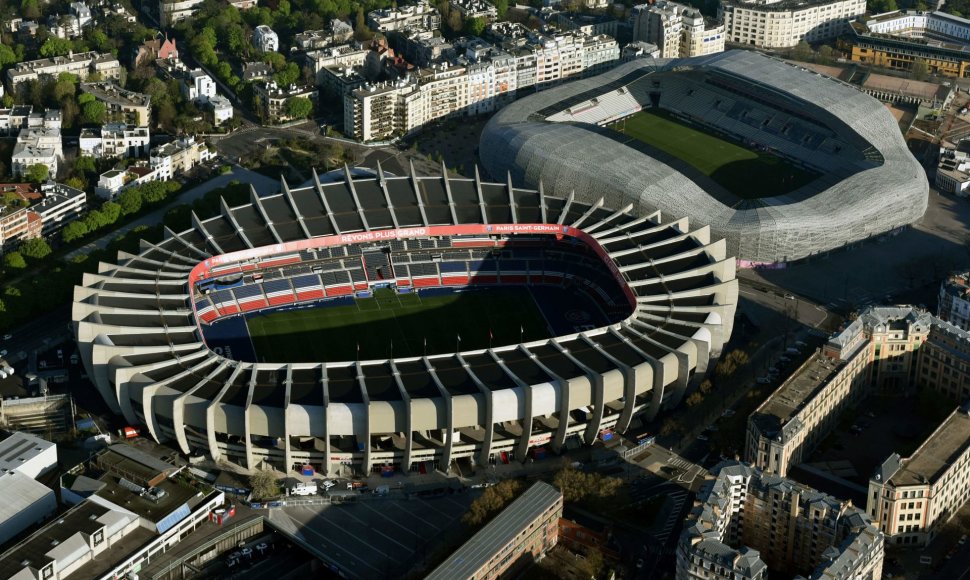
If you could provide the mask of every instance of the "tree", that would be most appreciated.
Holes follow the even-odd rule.
[[[665,437],[673,434],[680,431],[680,426],[676,419],[668,416],[664,419],[659,431],[660,435]]]
[[[0,44],[0,67],[5,67],[15,63],[19,60],[16,55],[13,49],[8,46],[4,44]]]
[[[4,266],[11,269],[24,269],[27,265],[25,260],[20,252],[15,251],[4,254]]]
[[[366,23],[363,7],[358,6],[355,23],[354,34],[356,40],[363,41],[369,40],[373,37],[373,33],[369,28]]]
[[[24,0],[21,4],[21,13],[25,19],[38,19],[41,15],[40,9],[37,0]]]
[[[703,401],[703,396],[700,392],[695,392],[688,396],[686,400],[686,403],[690,408],[699,404]]]
[[[102,205],[101,212],[106,225],[113,225],[121,217],[122,209],[120,205],[112,201],[108,201]]]
[[[59,78],[57,82],[54,84],[53,91],[53,99],[59,102],[69,98],[73,99],[75,95],[76,91],[75,81],[68,78]]]
[[[65,243],[70,243],[83,237],[89,233],[89,230],[85,220],[79,220],[81,219],[68,223],[62,231],[62,238]]]
[[[496,0],[494,3],[497,12],[497,16],[499,20],[504,20],[504,19],[509,8],[509,0]]]
[[[41,46],[39,50],[40,55],[46,58],[66,55],[73,50],[73,46],[70,40],[62,39],[51,35]]]
[[[274,79],[280,87],[286,87],[297,82],[302,74],[299,67],[295,62],[289,62],[283,69],[278,71],[274,76]]]
[[[468,511],[462,516],[462,522],[469,526],[477,526],[484,523],[495,513],[501,510],[521,492],[524,486],[521,480],[514,479],[502,480],[497,484],[487,488],[484,493],[471,504]]]
[[[791,52],[791,58],[800,61],[807,61],[811,60],[813,53],[811,46],[807,42],[803,40],[794,47]]]
[[[83,190],[87,189],[87,182],[83,177],[73,176],[65,180],[64,184],[68,186],[79,190]]]
[[[461,32],[463,23],[462,17],[460,12],[456,10],[452,10],[448,15],[447,20],[448,28],[453,32],[451,33],[457,34]]]
[[[37,163],[30,166],[27,169],[24,176],[30,183],[42,183],[47,181],[49,177],[49,170],[46,165]]]
[[[293,119],[301,119],[309,117],[313,110],[313,103],[308,98],[302,97],[290,97],[285,102],[285,112],[287,116]]]
[[[615,495],[624,483],[618,478],[605,477],[597,473],[591,473],[580,471],[570,466],[566,466],[557,473],[553,482],[563,494],[564,501],[575,502],[581,501],[589,496],[608,497]]]
[[[921,58],[914,59],[910,72],[911,78],[918,81],[925,81],[929,75],[929,68],[926,60]]]
[[[83,105],[82,110],[81,118],[84,123],[99,125],[103,124],[106,116],[106,107],[104,103],[99,101],[91,101]]]
[[[486,19],[479,17],[471,18],[465,21],[464,26],[464,30],[467,35],[474,36],[481,36],[487,25]]]
[[[34,260],[40,260],[50,255],[52,251],[50,246],[44,238],[33,238],[22,243],[20,247],[20,252],[25,256]]]
[[[830,45],[824,45],[820,47],[818,52],[819,62],[823,64],[831,64],[833,60],[834,50]]]
[[[249,479],[252,499],[259,500],[274,498],[280,496],[280,489],[275,476],[272,472],[264,470],[257,470]]]
[[[96,100],[93,94],[87,93],[83,93],[78,96],[77,100],[78,104],[82,106],[95,101]]]
[[[589,545],[585,550],[585,558],[580,560],[576,563],[576,567],[583,571],[584,575],[589,578],[598,578],[601,571],[604,565],[604,560],[602,552],[597,548]]]
[[[79,156],[75,162],[74,168],[76,172],[91,173],[97,171],[95,158],[90,156]]]
[[[123,215],[129,215],[139,212],[143,204],[143,197],[141,191],[137,188],[131,188],[121,192],[121,193],[118,197],[118,203],[120,206]]]

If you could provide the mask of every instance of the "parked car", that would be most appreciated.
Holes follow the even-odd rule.
[[[325,491],[327,491],[336,486],[337,482],[334,480],[330,479],[326,479],[321,481],[321,484]]]

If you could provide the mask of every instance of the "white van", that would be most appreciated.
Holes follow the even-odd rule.
[[[290,487],[290,495],[304,496],[315,495],[318,493],[318,485],[314,482],[299,482]]]

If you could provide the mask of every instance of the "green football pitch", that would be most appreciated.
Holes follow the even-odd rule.
[[[764,152],[754,151],[693,126],[685,124],[662,110],[644,110],[612,125],[612,129],[664,152],[690,165],[732,193],[743,199],[753,199],[778,195],[798,189],[818,177],[817,173],[796,166],[780,157]]]
[[[521,340],[537,340],[550,337],[550,331],[529,290],[523,287],[503,287],[474,290],[439,296],[420,297],[416,294],[399,294],[391,289],[378,289],[372,298],[355,299],[353,305],[322,307],[272,313],[249,318],[248,327],[258,362],[314,362],[363,360],[430,355],[459,350],[471,350],[515,343]]]

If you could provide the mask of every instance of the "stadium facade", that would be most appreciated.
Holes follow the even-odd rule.
[[[728,253],[738,256],[742,267],[787,263],[816,255],[910,225],[924,214],[928,198],[928,183],[923,169],[910,153],[894,119],[881,103],[850,85],[756,52],[733,51],[690,59],[641,60],[627,63],[599,76],[566,84],[517,101],[494,116],[483,132],[480,145],[482,163],[491,175],[511,174],[514,182],[533,186],[541,181],[549,193],[588,202],[604,197],[608,206],[619,207],[632,202],[636,214],[660,211],[663,215],[690,216],[693,223],[710,225],[713,237],[727,239]],[[625,145],[606,126],[649,107],[657,107],[686,122],[706,128],[821,174],[816,180],[789,193],[757,199],[741,199],[685,163],[647,147]]]
[[[611,207],[599,199],[589,203],[478,179],[415,176],[370,177],[323,184],[290,189],[284,181],[280,192],[231,208],[223,201],[221,215],[204,221],[194,216],[191,230],[167,233],[159,245],[143,242],[139,255],[119,253],[117,264],[104,263],[76,288],[72,313],[85,370],[111,408],[157,440],[172,440],[186,453],[199,452],[252,469],[267,463],[282,470],[308,462],[324,473],[335,473],[345,464],[357,471],[446,469],[460,457],[477,462],[521,460],[542,451],[584,444],[630,428],[679,402],[690,382],[699,379],[730,336],[738,293],[734,262],[722,240],[711,241],[708,227],[690,231],[686,218],[662,222],[659,213],[632,215],[630,205]],[[624,316],[603,327],[578,326],[552,338],[477,350],[405,358],[282,364],[233,360],[206,344],[207,326],[275,309],[317,306],[389,285],[403,292],[502,284],[576,286]],[[570,246],[582,251],[557,262],[547,257]],[[235,278],[230,287],[210,286]]]

